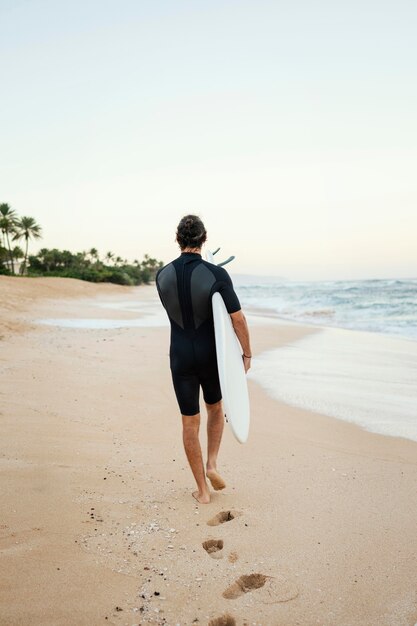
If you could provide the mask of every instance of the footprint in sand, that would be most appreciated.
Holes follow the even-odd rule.
[[[236,626],[236,621],[234,617],[228,614],[225,614],[217,618],[211,619],[208,625],[209,626]]]
[[[258,573],[253,574],[243,575],[238,579],[223,592],[223,597],[227,599],[235,599],[248,592],[265,587],[259,599],[265,604],[274,604],[283,602],[287,602],[296,598],[299,594],[299,590],[296,584],[292,581],[288,579],[283,575],[279,574],[275,576],[268,576]]]
[[[262,574],[256,573],[248,575],[243,575],[239,578],[222,593],[223,597],[227,599],[235,599],[246,593],[254,590],[263,587],[268,577]]]
[[[242,513],[238,511],[229,510],[227,511],[221,511],[207,522],[207,525],[216,526],[221,524],[232,520],[241,515]]]
[[[210,539],[203,542],[202,546],[204,549],[211,557],[216,559],[223,558],[223,554],[222,552],[224,543],[223,540]]]

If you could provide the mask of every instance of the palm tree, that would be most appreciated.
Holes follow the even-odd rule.
[[[108,263],[109,264],[112,262],[115,256],[113,252],[109,251],[108,251],[105,256],[105,259]]]
[[[9,256],[9,261],[12,274],[14,274],[14,264],[12,251],[10,243],[10,236],[15,234],[16,230],[17,215],[15,211],[6,203],[0,203],[0,228],[7,244]]]
[[[95,248],[91,248],[88,252],[89,256],[90,254],[91,259],[94,259],[96,263],[97,264],[99,260],[99,254],[97,249]]]
[[[25,248],[24,259],[19,272],[23,275],[26,269],[28,254],[29,238],[38,239],[42,237],[41,231],[42,230],[39,224],[38,225],[33,217],[24,216],[16,221],[16,231],[13,237],[13,240],[24,238],[26,243]]]

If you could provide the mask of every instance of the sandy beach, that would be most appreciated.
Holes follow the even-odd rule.
[[[138,318],[137,313],[97,305],[102,302],[117,305],[118,300],[157,302],[155,287],[126,287],[57,278],[25,278],[0,276],[0,422],[1,426],[0,625],[130,625],[144,624],[232,626],[412,626],[417,623],[417,442],[367,432],[359,426],[283,404],[269,396],[260,386],[249,380],[252,415],[249,443],[240,446],[226,427],[218,464],[228,486],[221,492],[214,492],[209,505],[198,505],[190,494],[195,487],[182,447],[181,420],[172,387],[168,361],[169,327],[74,328],[37,324],[39,318]],[[251,327],[254,355],[317,331],[293,324],[258,325]],[[203,410],[202,442],[205,446]]]

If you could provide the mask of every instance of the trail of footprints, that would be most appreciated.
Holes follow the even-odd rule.
[[[279,602],[286,602],[297,597],[299,593],[298,587],[291,581],[279,574],[275,577],[269,576],[259,573],[253,573],[241,576],[225,589],[222,595],[225,599],[230,600],[236,599],[245,594],[261,588],[264,586],[268,579],[273,579],[273,585],[268,589],[269,601],[264,599],[264,604],[273,604]],[[224,541],[221,539],[209,539],[203,542],[202,546],[209,556],[213,558],[223,558]],[[227,511],[221,511],[206,523],[210,526],[216,526],[230,521],[243,514],[235,510],[229,510]],[[234,617],[228,613],[210,621],[208,626],[236,626],[236,621]],[[237,552],[230,552],[228,556],[228,561],[234,563],[238,558]]]
[[[248,592],[262,587],[265,583],[268,577],[262,574],[255,573],[248,575],[242,575],[232,584],[222,594],[225,599],[235,599]],[[202,547],[211,558],[223,558],[224,541],[221,539],[208,539],[202,543]],[[238,511],[229,510],[227,511],[221,511],[206,523],[210,526],[216,526],[230,521],[243,514]],[[228,613],[210,621],[208,626],[236,626],[235,618]],[[229,561],[233,563],[239,558],[236,552],[229,553]]]

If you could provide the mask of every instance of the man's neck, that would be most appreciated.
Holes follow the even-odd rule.
[[[201,248],[188,248],[188,247],[181,250],[181,253],[186,253],[184,252],[200,254],[201,256]]]

